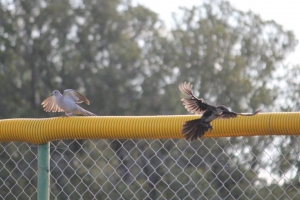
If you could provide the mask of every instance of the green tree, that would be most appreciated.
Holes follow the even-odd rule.
[[[281,63],[297,44],[293,32],[284,30],[282,26],[273,21],[264,21],[257,15],[251,12],[244,13],[232,7],[228,2],[220,1],[209,1],[201,6],[190,9],[183,8],[181,18],[175,18],[176,25],[169,36],[172,45],[167,50],[160,52],[161,57],[161,70],[167,65],[172,75],[166,74],[159,88],[163,95],[155,95],[151,101],[164,102],[162,110],[167,113],[174,110],[181,113],[186,113],[183,107],[174,100],[178,94],[178,84],[188,80],[194,84],[196,93],[210,103],[222,104],[230,107],[234,110],[243,112],[261,108],[265,111],[271,110],[275,101],[280,98],[279,87],[276,87],[275,80],[279,81],[277,74],[281,67]],[[209,166],[202,165],[202,169],[206,170],[207,177],[212,183],[208,188],[212,191],[218,191],[216,196],[222,199],[226,198],[239,199],[248,198],[250,194],[244,192],[248,186],[256,183],[260,168],[269,165],[271,161],[264,161],[263,151],[272,148],[274,144],[274,137],[252,137],[246,139],[232,138],[228,140],[220,139],[215,142],[211,140],[204,140],[204,147],[210,151],[201,150],[197,151],[199,157],[192,162],[201,162],[205,157],[205,163],[209,163]],[[238,169],[227,162],[229,158],[240,165]],[[224,150],[227,154],[228,158],[219,156]],[[208,193],[203,195],[209,199],[213,198]],[[248,174],[239,179],[234,177],[241,177],[241,174]],[[296,155],[292,153],[294,161]],[[253,194],[254,198],[260,198]],[[262,186],[267,185],[262,182]],[[279,160],[284,161],[283,157]],[[238,187],[234,188],[237,183]]]
[[[6,97],[0,99],[1,111],[1,118],[26,117],[45,117],[50,115],[43,111],[40,102],[45,98],[50,95],[52,90],[57,89],[73,88],[85,93],[93,105],[89,109],[100,115],[124,115],[133,114],[136,109],[134,103],[138,96],[136,83],[141,75],[138,63],[142,63],[140,55],[141,49],[138,45],[148,33],[156,32],[154,28],[159,22],[155,13],[141,6],[132,6],[130,2],[114,1],[83,1],[77,4],[67,1],[62,2],[53,0],[28,2],[16,0],[10,3],[2,3],[0,8],[1,22],[0,54],[1,62],[1,95]],[[57,180],[54,184],[54,188],[64,188],[67,194],[71,194],[75,188],[65,178],[71,178],[73,174],[71,170],[77,167],[71,162],[72,156],[80,150],[83,141],[74,141],[68,147],[71,151],[63,158],[71,163],[61,162],[60,153],[52,149],[52,160],[58,162],[58,168],[53,168],[53,175]],[[117,160],[122,163],[122,150],[118,152],[114,141],[111,146],[117,153]],[[59,171],[62,169],[66,169],[63,177]],[[63,193],[58,192],[62,199],[66,198]],[[72,183],[80,180],[72,178]],[[21,168],[28,164],[23,162]],[[32,177],[35,172],[30,170]],[[15,168],[13,162],[10,167]],[[7,160],[12,159],[7,155]],[[8,173],[3,173],[4,178]],[[75,199],[80,197],[73,195]]]
[[[276,74],[287,54],[293,50],[296,44],[293,33],[285,30],[274,21],[265,21],[251,12],[241,12],[225,1],[211,0],[191,9],[182,9],[182,17],[175,18],[176,25],[171,30],[167,30],[154,12],[142,6],[133,6],[131,2],[115,0],[81,1],[36,0],[32,1],[14,0],[8,3],[0,1],[0,96],[0,118],[58,116],[43,112],[40,102],[50,94],[52,90],[71,88],[79,90],[89,98],[91,105],[88,109],[99,115],[138,115],[183,114],[187,113],[181,104],[178,84],[187,80],[194,84],[196,93],[209,102],[227,105],[237,111],[252,110],[263,107],[265,111],[272,108],[274,102],[279,99],[280,89],[274,86],[273,82],[280,80]],[[64,141],[65,147],[51,150],[52,198],[62,199],[97,198],[146,198],[152,199],[184,197],[214,199],[258,199],[262,196],[278,195],[271,188],[287,189],[286,196],[292,197],[297,193],[297,189],[276,183],[268,184],[258,179],[259,169],[270,163],[263,161],[263,151],[274,147],[274,137],[252,137],[243,139],[237,138],[212,140],[206,139],[190,143],[184,140],[162,140],[158,141],[142,140]],[[31,153],[15,158],[14,162],[8,162],[16,149],[8,149],[1,154],[1,170],[6,163],[13,170],[0,173],[1,180],[6,180],[6,185],[1,185],[0,194],[7,199],[16,197],[25,198],[34,192],[34,181],[27,177],[34,177],[35,173],[32,168],[25,168],[34,157]],[[275,175],[282,175],[289,171],[291,165],[298,166],[295,158],[298,154],[292,151],[288,154],[293,137],[288,142],[278,146],[286,157],[278,159],[280,170],[271,162]],[[22,194],[14,195],[20,191],[17,186],[10,190],[13,195],[5,196],[15,180],[25,187]],[[28,147],[18,143],[17,147],[23,152],[34,152],[34,146]],[[16,171],[16,162],[19,169],[24,169],[26,178]],[[5,179],[10,174],[14,174],[14,179]],[[295,90],[297,85],[290,79],[291,84]],[[52,147],[59,146],[59,142],[53,142]],[[128,188],[136,191],[134,195]],[[260,194],[254,191],[259,188]]]

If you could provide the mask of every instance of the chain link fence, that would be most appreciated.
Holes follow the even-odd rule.
[[[147,140],[68,140],[51,142],[50,148],[50,199],[154,199],[272,199],[300,199],[300,185],[298,175],[299,162],[298,147],[299,141],[297,137],[257,137],[206,139],[190,142],[183,139]],[[0,199],[37,199],[37,145],[15,142],[0,144]]]

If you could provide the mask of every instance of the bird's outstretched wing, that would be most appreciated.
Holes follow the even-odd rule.
[[[197,98],[193,93],[192,90],[193,85],[185,82],[179,85],[179,90],[186,95],[190,97],[188,98],[183,98],[180,100],[184,103],[183,104],[185,107],[190,113],[201,114],[206,110],[210,108],[210,109],[214,109],[214,106],[208,104],[202,99]]]
[[[76,91],[72,89],[66,89],[65,91],[64,89],[63,96],[67,96],[71,98],[77,103],[81,103],[83,102],[87,104],[88,105],[90,104],[89,100],[83,95]]]
[[[244,116],[252,116],[257,114],[262,111],[261,110],[261,109],[257,110],[255,112],[251,113],[237,113],[237,115]]]
[[[228,118],[234,118],[238,116],[238,115],[243,116],[251,116],[255,115],[261,111],[260,109],[252,113],[238,113],[231,111],[224,111],[220,117],[219,118],[227,119]]]
[[[51,97],[46,98],[41,104],[46,112],[64,112],[64,110],[60,108],[57,104],[55,100],[55,97],[53,96],[49,96]]]

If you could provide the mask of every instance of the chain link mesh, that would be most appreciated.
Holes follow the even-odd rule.
[[[182,139],[150,140],[68,140],[51,142],[50,148],[50,199],[217,199],[300,199],[299,190],[300,185],[298,176],[299,158],[298,145],[299,141],[297,137],[263,137],[207,139],[190,142]],[[26,143],[13,142],[0,144],[0,199],[37,199],[37,146]]]

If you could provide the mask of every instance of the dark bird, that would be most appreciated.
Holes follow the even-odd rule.
[[[202,114],[202,116],[198,119],[191,120],[184,123],[182,129],[182,133],[186,139],[191,139],[191,141],[201,137],[209,130],[211,131],[213,127],[210,124],[210,122],[218,118],[223,119],[234,118],[239,115],[244,116],[251,116],[255,115],[262,110],[258,110],[253,113],[238,113],[231,111],[226,107],[222,105],[215,106],[207,103],[202,99],[196,98],[192,91],[193,85],[185,82],[179,85],[180,91],[190,97],[186,98],[182,98],[181,100],[186,109],[191,113],[196,114]]]

